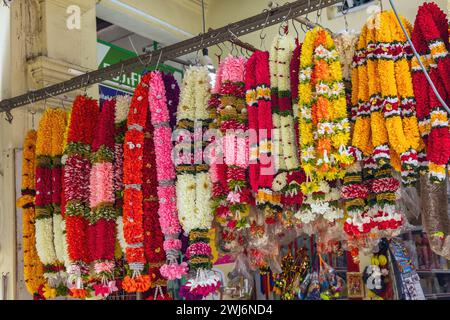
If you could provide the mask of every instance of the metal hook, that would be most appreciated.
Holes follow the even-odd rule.
[[[288,19],[292,9],[292,7],[290,7],[288,13],[284,18],[282,22],[280,23],[279,30],[279,35],[281,36],[283,35],[282,32],[283,25]]]
[[[299,33],[295,23],[295,19],[293,18],[292,17],[291,22],[293,27],[296,33],[297,39],[298,41],[299,39]]]
[[[161,58],[162,57],[163,49],[161,49],[157,62],[155,70],[156,69],[158,69]]]
[[[119,95],[118,94],[119,89],[121,89],[123,84],[122,83],[122,77],[124,73],[123,70],[124,72],[124,65],[122,62],[121,69],[119,76],[119,85],[117,89],[116,87],[116,91],[115,96]]]
[[[87,89],[89,85],[90,75],[88,72],[87,77],[87,79],[84,90],[84,95],[87,95]]]
[[[34,131],[35,127],[35,116],[37,112],[35,110],[31,110],[29,111],[32,116],[32,128]]]
[[[316,24],[319,23],[319,20],[322,14],[322,8],[321,8],[320,9],[316,11]],[[319,5],[317,6],[321,7],[322,4],[322,0],[320,0],[319,3]]]
[[[264,8],[263,13],[266,11],[267,12],[267,16],[262,29],[259,36],[261,41],[260,47],[266,49],[265,44],[265,40],[267,36],[267,33],[264,33],[266,28],[266,26],[270,16],[270,10]]]
[[[220,52],[219,54],[215,54],[219,61],[223,54],[223,50],[221,46],[218,44],[215,45],[219,48]]]

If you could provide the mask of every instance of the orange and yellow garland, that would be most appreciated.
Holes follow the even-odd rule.
[[[37,134],[35,130],[30,130],[27,134],[24,143],[23,151],[21,197],[17,200],[17,206],[23,209],[23,246],[24,274],[25,284],[28,291],[31,295],[37,294],[39,290],[46,282],[44,276],[44,267],[40,260],[36,250],[35,229],[35,210],[34,206],[35,186],[35,178],[34,174],[35,168],[35,160],[36,142]]]

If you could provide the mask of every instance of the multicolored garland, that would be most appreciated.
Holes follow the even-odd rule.
[[[214,207],[216,220],[222,227],[221,249],[228,252],[238,248],[239,233],[248,223],[247,218],[252,200],[250,187],[247,182],[248,154],[248,139],[245,135],[248,125],[247,111],[245,99],[245,92],[244,75],[246,58],[229,56],[223,60],[221,79],[222,84],[217,124],[222,134],[220,142],[223,153],[223,158],[217,160],[224,164],[215,166],[215,184],[213,190]],[[216,156],[221,153],[217,151]]]
[[[87,298],[87,290],[83,287],[88,280],[89,264],[92,260],[92,249],[89,245],[88,240],[88,227],[90,216],[89,200],[90,196],[89,184],[91,169],[91,163],[90,159],[92,144],[95,132],[95,127],[99,117],[99,109],[97,101],[86,96],[78,96],[75,100],[72,109],[70,125],[68,133],[67,142],[65,153],[67,157],[64,169],[64,190],[65,204],[66,232],[68,247],[68,252],[71,264],[68,270],[69,275],[68,284],[71,291],[71,295],[75,298]]]
[[[354,158],[347,147],[350,137],[350,125],[347,115],[345,88],[342,82],[342,72],[338,54],[330,34],[325,30],[318,27],[307,33],[303,44],[300,62],[299,105],[299,130],[302,164],[307,177],[306,181],[302,185],[302,192],[308,197],[303,201],[302,208],[296,215],[302,222],[308,224],[313,222],[319,217],[323,217],[326,221],[333,222],[343,217],[343,212],[339,207],[340,194],[337,188],[325,182],[343,178],[345,174],[345,168],[354,162]]]
[[[431,181],[441,183],[446,177],[446,167],[450,160],[450,136],[448,114],[442,106],[428,83],[416,57],[412,61],[414,92],[417,102],[417,114],[419,118],[419,125],[420,133],[426,144],[426,153],[419,154],[419,160],[421,164],[421,169],[428,169]],[[413,44],[421,55],[421,59],[438,91],[445,101],[449,101],[450,93],[450,56],[448,50],[450,50],[448,26],[448,22],[445,13],[434,3],[426,3],[419,7],[412,35]]]
[[[17,202],[17,206],[23,209],[23,252],[24,278],[26,287],[29,293],[35,297],[39,296],[38,292],[46,283],[44,276],[44,266],[41,262],[36,249],[35,226],[35,219],[36,219],[34,206],[35,188],[35,160],[37,132],[31,129],[27,134],[24,142],[23,149],[21,196]]]
[[[189,246],[186,252],[190,269],[191,277],[185,285],[192,291],[196,289],[194,284],[198,282],[200,275],[214,280],[214,274],[209,271],[212,267],[211,259],[212,255],[208,233],[212,226],[213,216],[211,201],[212,185],[208,172],[209,168],[202,156],[204,150],[203,137],[210,124],[208,109],[211,88],[208,68],[204,67],[192,67],[186,71],[179,105],[177,113],[177,126],[180,131],[179,143],[175,149],[182,148],[187,155],[179,157],[180,161],[176,161],[177,167],[177,204],[180,222],[184,232],[189,234]],[[210,291],[201,291],[204,296],[210,295]],[[214,285],[214,291],[218,287]],[[192,155],[192,145],[194,151]]]
[[[302,152],[302,166],[310,182],[306,182],[301,186],[304,193],[309,194],[317,188],[319,182],[323,180],[330,181],[343,178],[346,167],[352,163],[354,159],[347,149],[347,145],[350,139],[350,124],[347,117],[346,101],[344,87],[342,80],[342,72],[338,54],[331,36],[325,29],[316,28],[307,33],[302,49],[299,91],[299,112],[300,144]]]
[[[59,259],[64,260],[64,254],[62,224],[62,218],[60,212],[61,176],[61,157],[64,133],[67,119],[67,113],[61,109],[48,109],[44,114],[39,125],[36,144],[36,211],[36,246],[38,254],[42,262],[45,266],[45,276],[50,287],[55,288],[59,287],[64,281],[65,276],[63,263]]]
[[[114,148],[115,144],[114,137],[115,100],[107,100],[103,104],[96,128],[92,146],[90,181],[90,196],[89,200],[91,210],[88,229],[88,244],[91,255],[91,259],[94,263],[92,270],[94,284],[93,287],[96,296],[106,297],[117,290],[114,279],[115,230],[117,212],[114,206],[115,202],[114,191]]]
[[[151,114],[151,121],[154,128],[153,138],[156,156],[157,180],[159,184],[157,191],[159,202],[158,214],[162,232],[165,237],[164,246],[168,263],[160,268],[161,275],[170,280],[178,279],[186,273],[187,263],[178,264],[177,260],[180,255],[180,248],[168,245],[177,240],[181,229],[178,220],[176,208],[176,196],[174,183],[175,175],[174,165],[171,158],[172,154],[171,132],[164,85],[160,71],[156,71],[144,75],[133,97],[128,118],[128,130],[125,137],[124,160],[124,182],[125,186],[124,203],[124,235],[127,243],[126,254],[127,261],[133,274],[125,280],[130,283],[129,290],[137,289],[136,283],[145,282],[144,288],[137,288],[142,291],[151,285],[150,277],[141,275],[146,262],[144,247],[143,202],[143,163],[145,136],[144,130],[146,126],[149,110]]]

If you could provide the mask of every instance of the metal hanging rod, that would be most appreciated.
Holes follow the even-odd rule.
[[[342,2],[342,0],[298,0],[275,8],[232,24],[222,27],[177,43],[110,66],[75,77],[69,80],[40,89],[15,97],[0,101],[0,112],[7,112],[7,119],[11,119],[11,115],[10,111],[21,106],[82,88],[86,88],[94,84],[102,82],[133,71],[144,65],[144,67],[154,66],[157,62],[170,60],[236,38],[282,22],[293,17],[297,17]]]

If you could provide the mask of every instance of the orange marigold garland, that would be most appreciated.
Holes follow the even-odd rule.
[[[39,290],[46,282],[44,276],[44,267],[40,260],[36,250],[35,227],[35,211],[34,207],[35,187],[35,156],[37,132],[31,129],[27,134],[24,142],[23,149],[22,175],[21,196],[17,202],[17,206],[23,209],[23,250],[24,272],[24,278],[26,287],[29,293],[35,297],[39,297]]]

